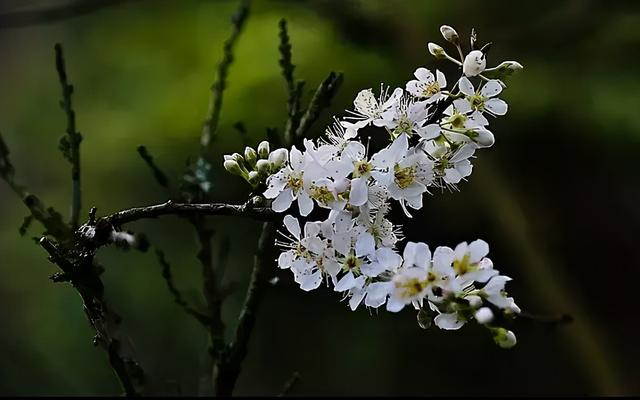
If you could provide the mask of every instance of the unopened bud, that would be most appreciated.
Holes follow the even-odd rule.
[[[253,185],[257,185],[260,181],[260,174],[256,171],[250,171],[248,175],[247,181],[251,184]]]
[[[288,153],[287,149],[283,148],[280,148],[275,150],[269,154],[268,160],[272,164],[274,169],[280,169],[280,168],[288,158]]]
[[[224,157],[224,161],[231,160],[233,160],[233,156],[231,155],[225,154]]]
[[[256,151],[252,148],[247,146],[245,149],[244,154],[245,159],[250,166],[253,167],[255,166],[257,159],[257,155]]]
[[[268,141],[262,141],[258,146],[258,154],[261,159],[265,159],[268,158],[270,151],[270,146]]]
[[[240,165],[242,165],[244,162],[245,161],[243,156],[241,154],[237,153],[233,153],[231,157],[232,157],[231,159],[235,161]]]
[[[517,342],[515,334],[511,331],[504,328],[493,328],[493,338],[497,345],[503,348],[511,348],[516,345]]]
[[[477,311],[476,312],[474,316],[477,322],[483,325],[488,323],[492,321],[494,316],[493,313],[490,308],[486,307],[482,307]]]
[[[458,34],[455,30],[455,29],[450,26],[446,25],[442,25],[440,28],[440,31],[442,35],[445,39],[446,40],[456,45],[460,44],[459,43],[459,38]]]
[[[238,163],[234,160],[226,160],[223,165],[225,169],[229,172],[233,174],[242,176],[244,174],[243,173]]]
[[[443,48],[440,46],[434,43],[430,42],[428,45],[429,52],[435,57],[438,59],[447,59],[446,54]]]
[[[476,76],[483,72],[486,66],[486,61],[485,56],[483,52],[479,50],[474,50],[469,53],[465,58],[463,65],[463,72],[467,77],[471,77]]]
[[[257,160],[256,167],[256,169],[259,173],[264,174],[269,174],[271,166],[271,164],[268,160],[260,159],[262,160]]]

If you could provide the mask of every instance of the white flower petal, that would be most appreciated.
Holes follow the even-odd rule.
[[[421,67],[414,72],[414,75],[418,80],[426,82],[430,84],[431,83],[435,82],[435,78],[433,73],[429,70],[427,68]]]
[[[489,247],[488,243],[481,239],[477,239],[469,244],[470,260],[473,263],[477,263],[489,253]]]
[[[296,239],[300,240],[300,237],[301,231],[298,219],[290,215],[286,215],[283,220],[284,224],[287,229]]]
[[[507,113],[508,107],[507,103],[504,101],[500,99],[493,98],[488,100],[487,100],[484,105],[485,105],[485,109],[496,115],[504,115]]]
[[[272,209],[277,212],[281,212],[286,211],[290,207],[293,200],[293,193],[291,189],[288,189],[281,192],[275,199],[272,203]]]
[[[368,200],[368,187],[366,178],[355,178],[351,180],[351,190],[349,196],[349,203],[356,206],[361,206],[365,204]]]
[[[367,232],[362,232],[357,238],[355,247],[356,251],[356,257],[363,257],[375,253],[375,241],[374,236]]]
[[[306,192],[302,191],[301,191],[298,196],[298,200],[297,198],[299,210],[301,216],[306,216],[310,214],[313,209],[314,204],[313,201]]]
[[[488,98],[496,96],[502,92],[502,86],[499,82],[498,80],[489,80],[489,81],[485,83],[485,84],[480,91],[480,94],[484,97]]]
[[[475,90],[473,85],[467,77],[462,77],[459,82],[459,88],[461,92],[467,96],[472,96],[475,94]]]
[[[461,328],[465,323],[458,318],[457,314],[453,313],[444,313],[440,314],[434,318],[434,322],[440,329],[449,330],[456,330]]]

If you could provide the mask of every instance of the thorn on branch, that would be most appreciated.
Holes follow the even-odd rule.
[[[164,188],[168,188],[169,181],[166,175],[157,165],[154,161],[153,157],[148,151],[146,147],[142,145],[137,146],[137,151],[143,160],[152,171],[154,177],[157,183]]]

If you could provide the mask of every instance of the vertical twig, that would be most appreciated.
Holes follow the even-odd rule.
[[[55,46],[55,59],[57,72],[62,89],[62,98],[60,105],[65,112],[67,117],[66,137],[61,138],[60,147],[64,154],[71,164],[72,192],[72,198],[70,224],[73,229],[79,227],[79,218],[81,210],[81,181],[80,158],[80,144],[82,140],[82,135],[77,132],[75,114],[72,104],[73,85],[68,82],[65,66],[63,51],[61,44],[57,43]]]
[[[278,225],[276,222],[267,222],[263,224],[257,251],[254,257],[254,266],[250,282],[236,328],[233,340],[216,365],[214,373],[215,392],[217,396],[231,396],[241,369],[242,363],[246,355],[251,334],[255,324],[259,307],[267,287],[270,274],[269,269],[274,263],[273,245]]]
[[[211,94],[208,112],[208,116],[204,124],[201,136],[201,144],[203,153],[209,153],[211,149],[211,145],[215,136],[218,126],[223,99],[223,94],[226,87],[226,81],[229,68],[234,59],[233,54],[234,47],[243,29],[245,23],[249,14],[250,0],[241,0],[240,6],[232,18],[233,31],[230,37],[224,42],[223,58],[218,67],[216,80],[211,87]]]

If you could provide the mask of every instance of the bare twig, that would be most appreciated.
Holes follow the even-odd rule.
[[[42,9],[25,11],[21,11],[3,14],[0,14],[0,29],[23,27],[32,25],[56,22],[62,20],[87,14],[116,4],[124,3],[124,0],[82,0],[59,6]]]
[[[102,222],[107,222],[114,226],[119,226],[142,219],[156,218],[165,215],[207,215],[230,216],[243,216],[261,220],[270,220],[274,219],[276,214],[269,208],[261,207],[255,207],[248,203],[241,205],[235,205],[220,203],[206,203],[202,204],[190,203],[176,203],[170,200],[165,203],[143,207],[126,209],[101,218]]]
[[[284,141],[290,143],[294,141],[293,134],[298,127],[301,115],[300,107],[302,98],[302,93],[305,82],[300,80],[296,82],[294,78],[294,72],[295,66],[292,61],[292,48],[288,32],[286,19],[282,19],[279,24],[280,31],[279,34],[280,42],[279,49],[281,56],[279,63],[281,67],[283,76],[287,85],[288,97],[287,106],[288,116],[284,131]]]
[[[173,276],[171,271],[171,267],[164,254],[161,250],[157,249],[156,254],[158,260],[162,267],[162,275],[167,284],[167,286],[174,298],[175,303],[179,305],[186,313],[194,317],[197,321],[206,326],[210,323],[210,318],[206,315],[198,311],[189,305],[184,299],[180,291],[178,290],[173,281]]]
[[[166,175],[157,165],[154,161],[153,157],[148,151],[146,147],[142,145],[137,146],[137,151],[143,160],[151,170],[156,181],[159,185],[165,188],[168,188],[169,183]]]
[[[305,135],[313,124],[318,118],[322,110],[330,105],[330,103],[342,82],[343,78],[342,73],[331,72],[327,78],[321,83],[315,92],[305,112],[301,118],[297,129],[296,130],[296,140],[301,140]]]
[[[281,393],[277,396],[279,397],[283,397],[288,395],[299,381],[300,379],[300,375],[298,371],[294,372],[290,378],[285,384],[283,388]]]
[[[55,45],[55,55],[56,67],[59,79],[62,89],[62,99],[60,104],[67,117],[67,122],[66,135],[60,140],[60,147],[65,157],[71,162],[72,194],[72,198],[70,224],[73,229],[78,227],[81,207],[80,144],[82,140],[82,135],[77,132],[75,114],[72,104],[73,85],[68,82],[66,71],[62,46],[59,43]]]
[[[265,293],[270,275],[269,270],[274,264],[273,245],[278,224],[274,222],[265,222],[263,226],[258,245],[258,249],[254,259],[254,266],[250,282],[234,335],[233,340],[216,364],[214,375],[215,387],[217,396],[231,396],[241,369],[242,363],[246,355],[250,338],[255,324],[258,310]]]
[[[534,314],[527,312],[519,312],[518,317],[536,322],[543,323],[552,324],[550,325],[567,324],[573,322],[573,317],[568,314],[556,314],[552,315]]]
[[[51,278],[55,281],[69,281],[79,293],[83,301],[84,309],[89,321],[96,333],[94,343],[101,346],[108,353],[109,361],[121,384],[126,396],[137,396],[139,391],[135,388],[142,385],[144,380],[144,373],[141,368],[132,358],[125,355],[121,345],[121,340],[116,337],[121,318],[109,308],[103,296],[104,288],[99,276],[99,270],[94,263],[92,252],[80,251],[68,251],[62,248],[46,237],[42,237],[40,243],[49,255],[49,260],[55,264],[62,270],[62,274],[56,274]]]
[[[241,0],[240,6],[232,18],[233,29],[231,36],[224,42],[224,52],[223,59],[218,67],[216,81],[211,87],[211,96],[209,105],[208,116],[204,124],[201,136],[201,145],[204,152],[211,150],[211,146],[217,130],[222,106],[224,91],[229,68],[234,59],[233,54],[234,47],[241,33],[249,13],[249,0]]]

